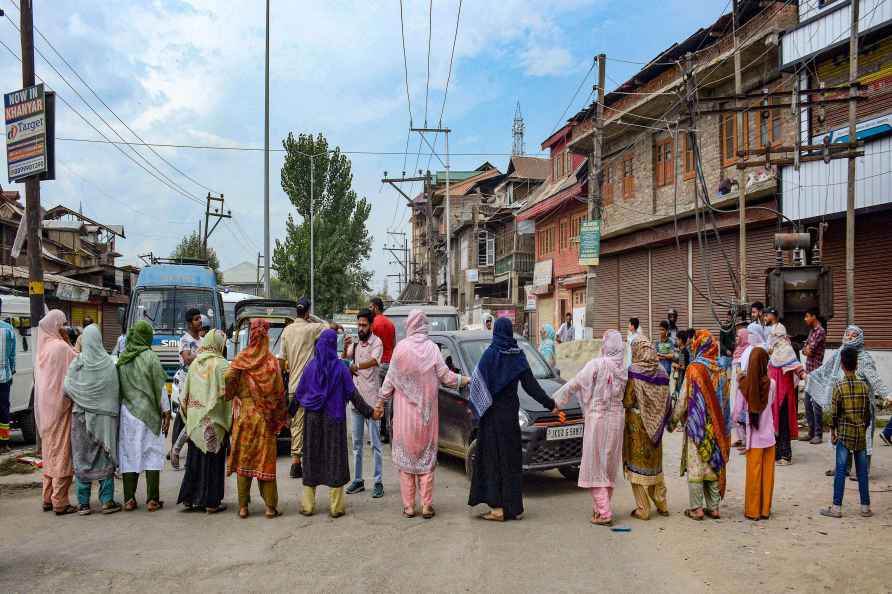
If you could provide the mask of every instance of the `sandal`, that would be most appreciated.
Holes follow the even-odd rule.
[[[684,515],[689,518],[696,521],[704,521],[704,516],[702,510],[699,514],[695,513],[695,510],[689,509],[684,509]]]
[[[491,511],[480,515],[479,517],[484,520],[498,522],[504,522],[504,515],[499,515],[495,514]]]
[[[414,508],[404,508],[402,512],[403,516],[410,519],[415,517],[416,513]]]
[[[122,510],[122,506],[114,501],[110,501],[102,505],[101,509],[101,513],[107,515],[113,514],[118,512]]]
[[[664,517],[668,517],[670,516],[670,512],[667,510],[659,510],[658,508],[657,512],[660,516]]]
[[[593,516],[591,520],[591,524],[595,525],[604,526],[613,526],[613,521],[612,517],[605,519],[599,515],[597,516]]]
[[[712,519],[717,519],[715,520],[721,519],[720,512],[717,510],[705,510],[705,515]]]
[[[239,514],[238,514],[241,519],[245,519],[249,517],[249,511],[247,507],[243,507],[239,509]]]
[[[163,508],[164,502],[162,501],[152,500],[147,502],[147,511],[152,512],[158,511]]]
[[[640,515],[638,510],[636,509],[631,512],[631,517],[644,521],[647,521],[649,518],[644,517]]]
[[[130,512],[136,510],[138,507],[138,503],[133,499],[129,499],[131,500],[126,501],[123,509],[124,509],[125,512]]]
[[[205,508],[206,514],[210,515],[226,511],[227,507],[226,503],[220,503],[217,507],[213,508],[209,507]]]
[[[422,510],[422,518],[425,519],[432,519],[436,514],[436,513],[433,507],[432,507],[425,509],[424,507]]]
[[[62,510],[55,511],[55,515],[60,516],[72,514],[78,512],[78,508],[70,504],[65,506]]]
[[[52,503],[43,503],[42,506],[42,511],[45,512],[53,511],[53,507]]]
[[[265,517],[268,519],[272,519],[280,516],[283,514],[277,509],[273,509],[271,512],[268,508],[265,513]]]

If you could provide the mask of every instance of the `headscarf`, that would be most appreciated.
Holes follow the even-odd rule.
[[[505,317],[500,317],[494,324],[492,341],[482,355],[473,373],[470,391],[470,399],[474,410],[478,417],[482,417],[491,404],[493,394],[497,394],[526,371],[530,369],[529,364],[513,335],[513,326],[511,320]]]
[[[305,368],[301,377],[292,406],[298,401],[308,412],[324,411],[326,415],[335,420],[345,420],[345,406],[356,389],[349,369],[337,356],[337,332],[329,328],[320,334],[315,346],[315,356]]]
[[[269,323],[266,319],[258,318],[251,321],[248,346],[240,352],[230,364],[225,376],[226,384],[226,398],[229,400],[243,396],[252,400],[256,408],[264,415],[270,432],[276,435],[287,422],[287,409],[285,405],[285,390],[278,361],[269,350]]]
[[[765,409],[768,403],[770,386],[770,379],[768,373],[768,353],[762,348],[752,350],[748,363],[748,371],[740,381],[740,390],[746,400],[748,409],[751,414],[759,414]]]
[[[739,364],[742,356],[744,352],[750,344],[749,339],[749,333],[746,327],[738,330],[735,348],[733,352],[732,361],[733,364]]]
[[[423,387],[418,383],[418,379],[435,373],[435,368],[441,356],[438,346],[429,339],[427,317],[421,310],[412,309],[407,319],[406,336],[395,348],[388,372],[391,384],[413,405],[420,408],[422,422],[426,424],[430,422],[433,403],[423,397]]]
[[[720,382],[721,369],[717,365],[718,345],[709,330],[698,330],[691,342],[691,350],[695,353],[695,357],[687,368],[685,378],[687,405],[687,418],[685,424],[686,435],[692,440],[702,461],[710,466],[719,477],[720,494],[724,496],[726,477],[725,469],[729,456],[730,446],[722,406],[717,392]]]
[[[767,339],[768,333],[768,329],[763,326],[758,322],[753,321],[747,327],[747,337],[749,345],[744,349],[740,359],[740,367],[742,372],[746,373],[749,360],[752,350],[756,348],[760,348],[768,352],[768,343]]]
[[[549,361],[555,357],[555,343],[556,333],[554,328],[550,323],[543,326],[546,337],[542,339],[539,348],[540,354]]]
[[[876,365],[872,357],[864,348],[864,331],[856,325],[851,325],[846,328],[840,347],[830,357],[825,359],[822,366],[808,374],[806,382],[806,392],[822,407],[830,407],[833,388],[837,380],[842,379],[843,373],[841,368],[840,355],[841,350],[845,348],[855,349],[858,353],[858,368],[856,373],[869,383],[875,397],[888,398],[889,391],[876,369]]]
[[[660,364],[656,351],[648,338],[641,336],[632,344],[632,364],[629,368],[627,390],[631,390],[635,398],[642,422],[654,446],[658,445],[662,438],[664,428],[670,414],[669,377],[665,370]]]
[[[230,364],[223,356],[226,339],[224,332],[213,329],[204,336],[196,357],[190,365],[186,378],[181,399],[185,414],[185,430],[191,441],[204,453],[219,451],[226,433],[230,430],[232,421],[232,404],[223,398],[225,391],[225,374]]]
[[[52,309],[40,321],[36,355],[35,376],[36,400],[36,419],[40,433],[47,431],[65,416],[70,414],[70,409],[63,397],[63,389],[64,377],[70,363],[77,356],[70,344],[61,337],[60,331],[66,322],[65,314],[60,310]]]
[[[128,331],[126,349],[117,362],[121,400],[131,414],[141,421],[156,435],[161,434],[161,400],[167,377],[158,357],[150,348],[154,330],[146,320],[140,320]]]
[[[81,351],[69,366],[64,381],[65,392],[78,408],[84,412],[86,429],[92,440],[100,445],[107,456],[116,464],[118,456],[118,419],[120,411],[120,399],[118,374],[114,361],[105,351],[100,331],[96,324],[86,327],[81,337]]]
[[[782,368],[785,373],[795,369],[801,367],[801,363],[797,357],[788,336],[784,325],[779,323],[772,326],[769,341],[770,346],[769,350],[771,367]]]

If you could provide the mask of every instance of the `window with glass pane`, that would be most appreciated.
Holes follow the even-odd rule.
[[[203,314],[210,318],[212,326],[215,327],[214,316],[214,302],[215,296],[214,291],[186,289],[176,289],[173,312],[175,322],[174,326],[177,333],[184,332],[186,327],[185,314],[186,310],[193,308],[197,309]]]

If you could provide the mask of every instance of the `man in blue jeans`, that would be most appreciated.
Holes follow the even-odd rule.
[[[832,506],[820,510],[820,514],[827,517],[840,518],[849,455],[853,455],[859,487],[862,517],[872,516],[868,483],[868,470],[866,432],[871,422],[871,386],[856,374],[858,363],[858,352],[851,348],[844,348],[840,353],[840,362],[845,376],[837,382],[833,389],[831,405],[831,441],[836,445],[836,462]]]
[[[369,310],[363,308],[357,316],[358,332],[358,340],[355,345],[349,336],[345,336],[344,359],[350,362],[350,367],[357,390],[366,403],[373,407],[377,404],[377,396],[381,385],[379,366],[383,355],[384,347],[382,340],[372,333],[371,327],[373,316]],[[366,490],[363,475],[363,449],[365,438],[365,428],[367,427],[372,446],[374,466],[374,485],[372,498],[381,498],[384,493],[382,479],[382,456],[379,421],[365,418],[351,406],[352,420],[352,440],[354,460],[354,479],[346,488],[346,494],[354,494]]]
[[[15,332],[12,326],[4,321],[0,321],[0,453],[9,451],[10,427],[10,394],[13,378],[16,371],[16,343]]]

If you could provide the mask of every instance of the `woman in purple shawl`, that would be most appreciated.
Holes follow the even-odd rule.
[[[303,465],[303,494],[299,513],[309,516],[315,511],[315,494],[317,485],[327,485],[330,489],[330,516],[336,518],[345,515],[344,487],[350,480],[348,460],[346,426],[346,406],[349,401],[366,418],[373,417],[374,411],[356,391],[349,368],[337,357],[337,335],[335,330],[324,330],[316,342],[314,359],[309,362],[302,375],[292,407],[299,403],[305,410]]]

